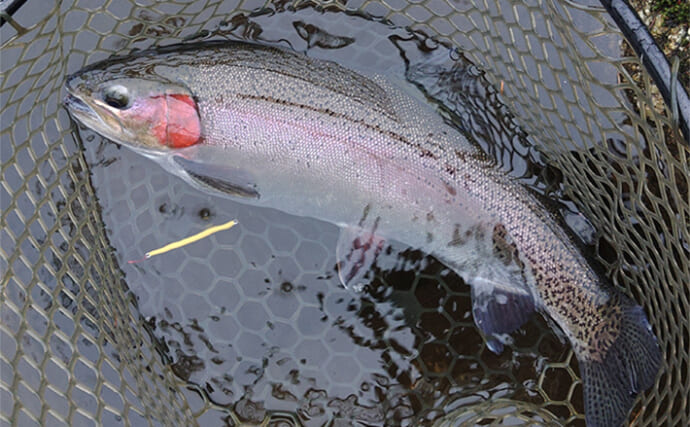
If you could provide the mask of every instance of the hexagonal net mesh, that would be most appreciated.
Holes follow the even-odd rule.
[[[614,280],[645,307],[665,356],[657,384],[640,398],[631,413],[631,423],[642,426],[689,424],[690,198],[688,183],[690,152],[665,112],[653,107],[654,86],[604,9],[563,1],[350,1],[200,1],[82,0],[47,6],[28,0],[1,29],[1,234],[0,419],[13,425],[238,425],[245,422],[266,425],[367,425],[584,424],[581,383],[576,359],[539,316],[527,323],[501,355],[491,354],[472,321],[468,287],[448,269],[421,253],[391,246],[391,264],[378,266],[370,286],[358,296],[341,288],[333,269],[336,230],[330,225],[199,195],[181,181],[86,131],[76,132],[61,105],[63,77],[89,63],[136,48],[195,39],[227,37],[290,45],[315,55],[362,64],[395,65],[432,100],[445,108],[461,128],[523,183],[559,202],[558,208]],[[123,261],[226,217],[240,219],[237,229],[144,265],[129,266]],[[429,53],[451,47],[450,62],[430,61]]]

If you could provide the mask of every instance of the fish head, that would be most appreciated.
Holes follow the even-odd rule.
[[[125,146],[153,160],[169,172],[184,179],[198,188],[211,194],[254,200],[260,198],[254,179],[245,171],[246,165],[239,156],[227,156],[228,148],[203,144],[202,129],[197,99],[184,82],[184,72],[177,68],[172,73],[164,74],[164,70],[170,70],[169,57],[152,51],[129,57],[118,57],[91,65],[68,77],[65,84],[67,94],[63,102],[72,117],[81,124],[110,140]]]
[[[196,101],[190,90],[180,84],[159,79],[135,75],[131,76],[105,68],[91,68],[68,77],[66,84],[67,95],[64,100],[64,104],[74,119],[108,139],[141,151],[154,152],[165,152],[194,145],[201,141],[201,125]]]

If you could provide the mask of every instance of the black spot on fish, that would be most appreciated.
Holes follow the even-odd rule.
[[[425,148],[420,148],[420,157],[425,157],[435,159],[437,159],[437,157],[434,153],[429,150]]]
[[[452,239],[448,244],[448,246],[452,247],[453,246],[460,246],[464,245],[467,241],[467,239],[463,237],[460,228],[459,224],[455,224],[454,227],[453,232]]]
[[[452,196],[456,196],[457,192],[455,188],[452,186],[446,183],[444,183],[446,191]]]
[[[364,208],[362,216],[359,222],[359,226],[363,226],[367,218],[371,208],[370,204],[367,204]]]
[[[485,234],[484,231],[481,226],[477,225],[476,225],[472,227],[471,228],[468,232],[470,236],[474,234],[477,239],[483,239]]]

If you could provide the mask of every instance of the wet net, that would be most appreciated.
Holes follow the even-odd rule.
[[[538,315],[519,330],[501,355],[491,353],[473,324],[468,287],[448,269],[417,251],[392,246],[390,262],[375,269],[370,286],[355,295],[338,285],[334,253],[337,231],[333,226],[201,195],[132,153],[72,125],[61,104],[65,75],[111,54],[182,41],[232,37],[289,46],[310,54],[381,69],[396,67],[458,126],[524,184],[547,196],[617,285],[625,288],[646,310],[665,357],[656,385],[640,398],[629,416],[633,426],[690,425],[688,360],[690,348],[690,151],[671,112],[654,101],[657,89],[605,9],[569,1],[294,1],[230,1],[68,0],[59,3],[26,1],[0,29],[1,180],[0,420],[9,425],[481,425],[552,424],[584,425],[582,391],[576,357]],[[125,261],[212,224],[235,218],[240,222],[235,229],[145,264],[128,265]]]

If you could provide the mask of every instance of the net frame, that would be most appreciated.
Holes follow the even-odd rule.
[[[64,112],[59,107],[63,75],[113,52],[107,38],[114,33],[129,41],[118,47],[122,52],[154,38],[162,43],[196,34],[239,11],[312,7],[370,14],[457,45],[477,67],[492,71],[485,76],[494,87],[505,87],[501,97],[518,118],[530,144],[563,172],[565,193],[603,233],[598,254],[617,284],[628,290],[645,307],[665,353],[662,375],[633,411],[635,425],[685,425],[690,421],[687,403],[690,294],[687,281],[690,210],[688,203],[689,151],[678,132],[673,110],[661,116],[653,107],[652,95],[661,85],[653,83],[640,57],[609,57],[602,48],[601,40],[625,43],[609,11],[570,2],[528,1],[518,5],[486,0],[462,5],[440,1],[418,2],[339,1],[251,2],[236,4],[211,0],[202,2],[177,2],[120,9],[115,2],[63,2],[42,16],[23,16],[20,8],[2,29],[2,162],[0,191],[2,234],[0,268],[3,272],[0,312],[2,421],[14,425],[124,423],[128,425],[194,425],[208,410],[226,411],[205,400],[192,411],[185,383],[175,376],[128,289],[110,249],[87,172],[88,168]],[[515,414],[500,415],[499,407],[491,407],[481,418],[497,424]],[[559,368],[577,382],[571,352]],[[97,16],[105,16],[111,30],[92,29]],[[97,35],[96,39],[77,42],[82,28],[88,28]],[[298,422],[291,415],[266,412],[266,422],[283,418]],[[601,81],[602,70],[616,75],[616,81]],[[189,17],[186,26],[176,26],[174,17]],[[569,404],[570,421],[583,419]],[[564,400],[569,403],[579,391],[573,386]],[[158,7],[154,20],[144,12],[148,7]],[[532,76],[529,61],[535,61],[538,74]],[[608,258],[602,246],[616,248]],[[242,421],[229,411],[230,423]],[[641,72],[642,80],[633,79],[633,70]],[[545,400],[551,400],[547,390],[540,390]],[[577,88],[567,95],[562,87]],[[580,157],[562,155],[577,151]]]

